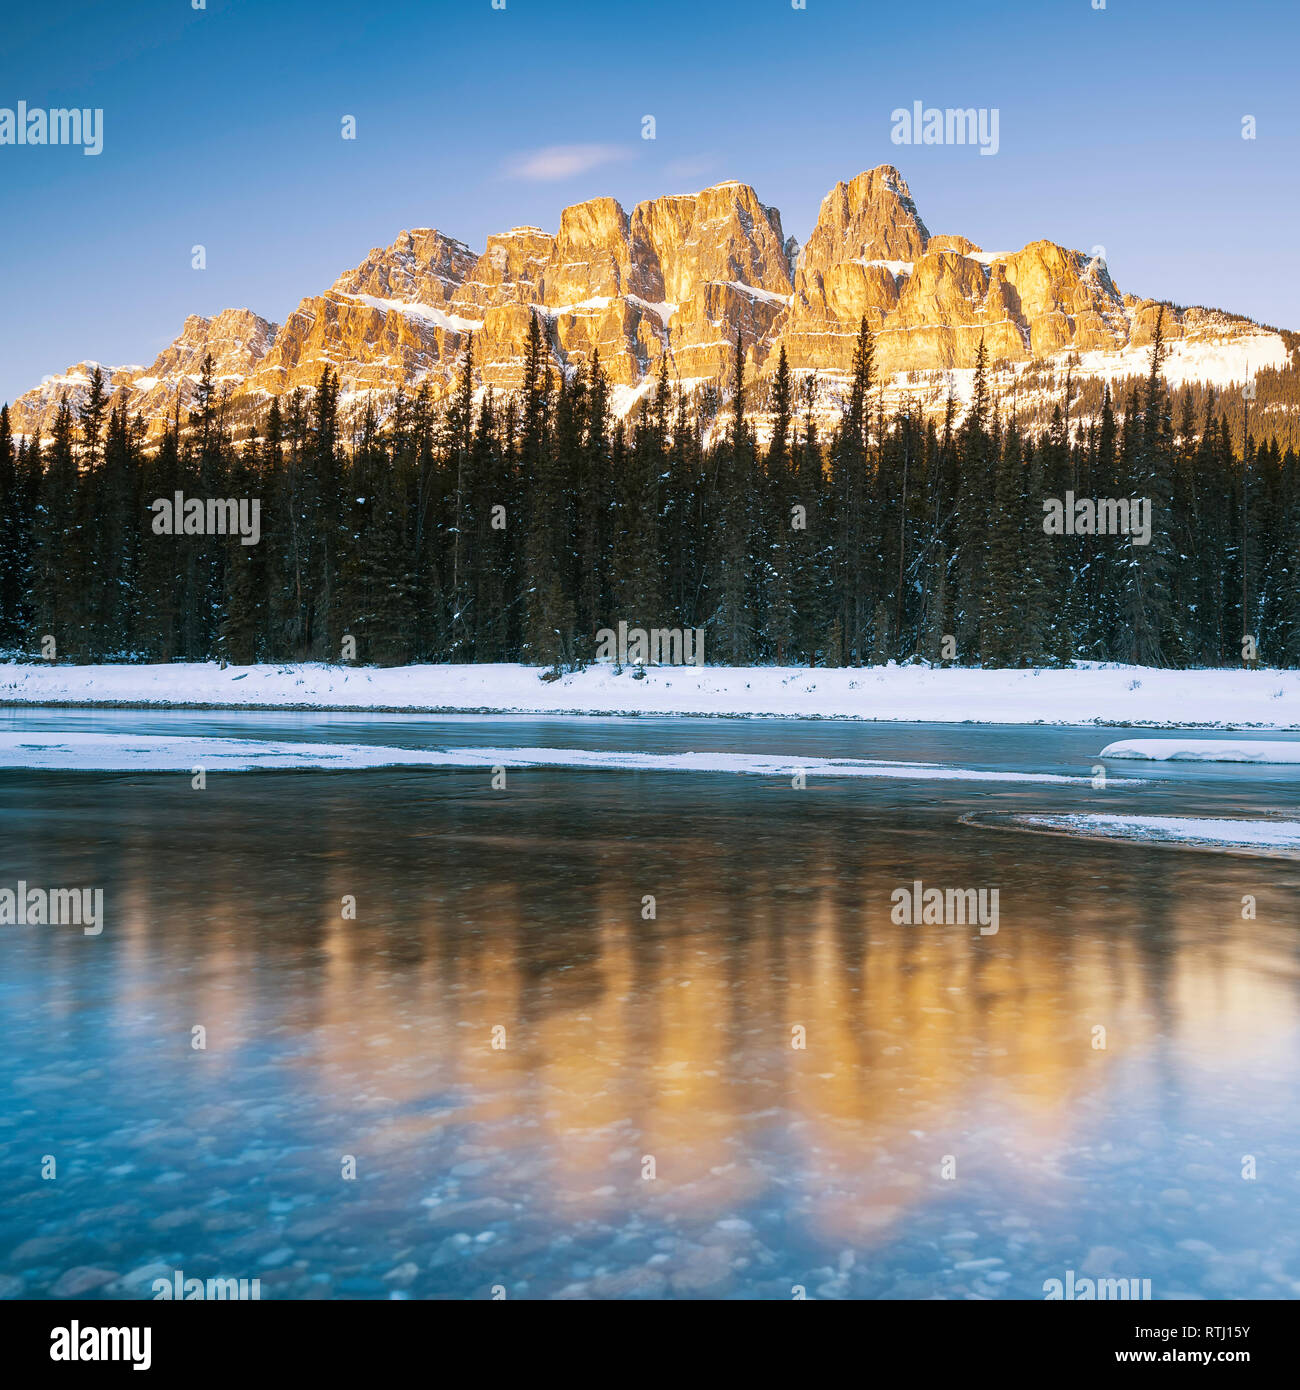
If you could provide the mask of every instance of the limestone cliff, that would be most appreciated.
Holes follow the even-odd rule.
[[[598,197],[565,209],[555,234],[526,225],[489,237],[481,255],[433,228],[408,230],[340,276],[326,292],[303,299],[280,328],[246,310],[227,310],[210,320],[194,316],[151,366],[110,369],[110,384],[156,433],[177,408],[187,409],[204,354],[212,353],[215,374],[237,408],[256,409],[270,397],[314,385],[326,364],[339,373],[345,404],[428,383],[436,397],[447,394],[472,333],[479,385],[508,390],[518,385],[530,318],[539,315],[555,371],[571,371],[597,354],[613,384],[616,408],[626,408],[665,362],[671,378],[686,384],[725,378],[738,331],[752,371],[768,372],[783,345],[792,368],[835,383],[848,372],[859,321],[865,314],[877,336],[877,369],[885,379],[951,374],[972,368],[981,340],[1002,370],[1079,355],[1079,371],[1119,371],[1149,341],[1158,305],[1120,292],[1101,260],[1041,239],[1018,251],[987,253],[961,234],[931,236],[898,169],[886,164],[831,188],[803,247],[784,232],[780,215],[744,183],[727,181],[693,194],[659,197],[636,205],[629,214],[614,198]],[[1194,347],[1221,372],[1234,351],[1273,366],[1287,358],[1281,339],[1240,318],[1193,309],[1166,312],[1166,336]],[[17,431],[47,433],[62,395],[79,404],[94,364],[81,363],[20,397],[11,410]]]

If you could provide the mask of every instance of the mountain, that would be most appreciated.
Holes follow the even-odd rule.
[[[180,336],[150,365],[104,369],[155,434],[176,411],[187,409],[203,356],[210,352],[234,419],[253,416],[270,397],[314,385],[326,364],[339,371],[343,406],[428,382],[435,396],[446,395],[471,333],[479,384],[505,390],[518,386],[530,316],[541,313],[556,370],[572,370],[598,350],[621,414],[652,386],[664,358],[670,378],[688,387],[725,379],[737,332],[741,333],[751,373],[770,373],[782,344],[794,371],[817,375],[823,407],[835,408],[862,314],[876,332],[876,367],[894,398],[909,393],[924,409],[939,410],[950,393],[965,395],[980,342],[988,348],[998,394],[1047,392],[1067,365],[1076,377],[1144,375],[1158,303],[1120,292],[1100,258],[1039,239],[1014,252],[986,252],[963,236],[930,234],[898,169],[884,164],[830,190],[803,248],[783,230],[780,214],[739,181],[639,203],[629,215],[613,198],[597,198],[565,209],[555,234],[527,225],[489,237],[482,254],[433,228],[404,231],[276,325],[243,308],[186,320]],[[1165,307],[1169,381],[1243,382],[1262,369],[1288,367],[1293,337],[1218,310]],[[95,363],[82,362],[21,396],[10,409],[16,431],[48,433],[61,396],[79,402]]]

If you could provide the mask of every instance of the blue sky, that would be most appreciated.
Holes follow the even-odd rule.
[[[1291,0],[1105,0],[929,0],[923,5],[839,0],[647,0],[505,0],[438,0],[394,5],[217,0],[122,3],[9,8],[0,55],[0,107],[102,107],[104,150],[0,146],[0,402],[80,359],[147,363],[176,335],[186,314],[244,305],[276,321],[406,226],[434,225],[480,249],[487,233],[528,222],[553,230],[564,205],[607,193],[624,203],[734,178],[750,182],[802,242],[832,184],[885,161],[900,166],[931,232],[962,232],[988,249],[1011,250],[1041,236],[1086,249],[1102,244],[1120,288],[1185,303],[1209,303],[1300,330],[1300,280],[1294,269],[1300,203],[1300,7]],[[923,104],[999,109],[1000,150],[891,144],[891,110]],[[357,140],[340,138],[342,116],[356,116]],[[207,269],[191,269],[193,244],[206,246]],[[656,116],[656,140],[640,139],[644,115]],[[1257,139],[1241,139],[1242,116],[1256,117]],[[537,152],[583,146],[559,158]]]

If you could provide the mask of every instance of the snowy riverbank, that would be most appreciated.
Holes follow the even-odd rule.
[[[556,768],[573,770],[720,773],[788,778],[792,775],[1074,786],[1089,786],[1088,776],[980,770],[929,763],[863,759],[686,752],[663,754],[541,747],[460,747],[433,750],[323,742],[303,743],[256,739],[79,733],[43,734],[0,732],[0,768],[92,771],[206,771],[299,770],[350,770],[397,767],[494,771],[501,769]],[[1111,778],[1109,786],[1144,786],[1142,779]]]
[[[1167,727],[1300,729],[1300,672],[1271,670],[1168,671],[1128,666],[1084,664],[1068,670],[935,669],[919,666],[874,668],[670,667],[648,669],[643,680],[601,664],[545,682],[536,668],[517,665],[428,665],[387,669],[310,664],[220,668],[217,664],[75,666],[36,664],[0,666],[0,705],[82,705],[618,715],[756,716],[933,722],[1091,724]]]
[[[1100,755],[1103,759],[1172,762],[1235,763],[1277,765],[1300,765],[1300,740],[1279,741],[1259,740],[1224,740],[1163,738],[1159,739],[1130,739],[1114,742],[1103,748]]]
[[[1033,815],[1008,818],[1007,824],[1040,831],[1122,842],[1283,855],[1294,858],[1300,851],[1300,822],[1280,819],[1257,819],[1090,814]]]

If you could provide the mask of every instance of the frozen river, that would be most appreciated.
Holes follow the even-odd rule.
[[[262,1297],[747,1297],[1042,1297],[1044,1280],[1081,1276],[1150,1279],[1154,1295],[1294,1297],[1299,1292],[1300,862],[986,829],[961,820],[972,813],[1296,816],[1300,767],[1112,763],[1108,784],[768,776],[669,770],[512,768],[495,787],[489,767],[210,774],[200,791],[187,772],[0,771],[0,884],[102,888],[105,929],[0,926],[0,1293],[150,1296],[153,1276],[261,1278]],[[532,748],[893,760],[975,771],[1088,778],[1117,729],[812,722],[4,709],[0,730],[368,744],[417,749]],[[998,928],[893,921],[893,893],[923,885],[998,891]]]

